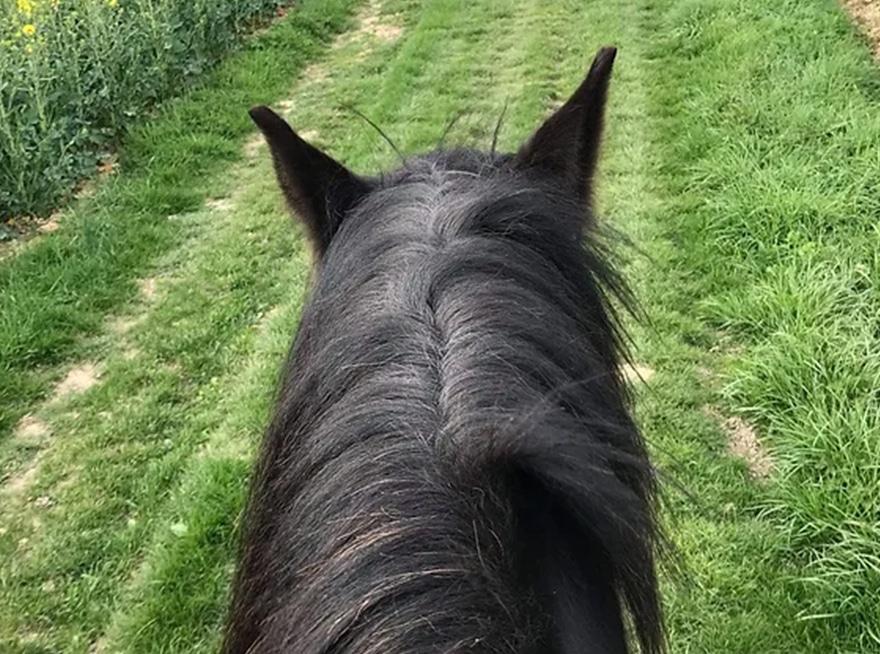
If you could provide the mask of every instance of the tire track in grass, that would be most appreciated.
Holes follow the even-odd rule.
[[[16,501],[0,501],[0,651],[86,651],[97,639],[123,581],[133,573],[182,466],[221,417],[201,409],[217,404],[219,375],[235,369],[231,362],[240,360],[253,340],[252,325],[285,294],[287,281],[297,279],[299,247],[282,213],[245,177],[204,180],[205,191],[217,193],[200,211],[166,216],[180,248],[165,256],[158,274],[142,279],[140,290],[152,300],[130,314],[105,321],[105,334],[76,348],[101,364],[102,383],[85,394],[68,393],[33,410],[54,436],[19,448],[19,437],[3,440],[0,461],[31,465]],[[276,29],[315,56],[321,35],[340,20],[347,4],[341,0],[323,9],[325,22],[306,35],[302,22],[315,21],[316,11],[311,4]],[[242,181],[252,192],[241,223],[236,223],[229,201]],[[224,74],[253,76],[253,57],[237,72],[232,67]],[[268,165],[250,174],[258,180],[269,180]],[[181,102],[180,110],[194,112],[196,103]],[[290,64],[296,67],[305,55],[296,51]],[[34,424],[25,420],[17,432],[30,430]],[[111,211],[96,198],[96,209]],[[158,131],[175,128],[160,121]],[[277,71],[266,76],[275,82]]]
[[[256,329],[254,346],[234,363],[233,369],[216,381],[217,401],[203,409],[208,415],[224,417],[188,459],[185,470],[155,524],[149,548],[121,592],[108,626],[92,647],[95,652],[136,651],[215,651],[216,633],[225,609],[225,594],[234,539],[232,533],[254,447],[268,419],[268,396],[274,387],[280,362],[290,342],[290,326],[297,320],[307,264],[302,252],[282,267],[291,289],[287,299],[266,312]],[[329,72],[348,60],[363,60],[357,53],[373,49],[372,36],[387,45],[390,33],[400,36],[396,30],[384,29],[378,15],[379,5],[373,1],[358,14],[355,29],[339,38],[330,49],[329,60],[316,65]],[[264,185],[275,183],[268,156],[251,164],[258,173],[244,176],[233,170],[231,177],[242,180],[241,203],[249,206],[252,196],[266,196]],[[291,99],[277,103],[291,111],[308,91],[315,92],[332,81],[332,74],[306,69]],[[250,147],[255,155],[263,148]],[[286,214],[283,227],[289,229]]]
[[[765,489],[755,484],[745,464],[731,454],[717,414],[706,416],[702,408],[721,404],[721,380],[729,358],[717,334],[706,328],[692,310],[688,268],[683,265],[665,227],[676,221],[675,202],[662,182],[664,153],[670,145],[658,136],[657,120],[664,110],[651,102],[659,78],[650,48],[655,35],[650,22],[657,5],[621,1],[591,4],[590,15],[621,43],[607,116],[608,138],[600,172],[600,204],[607,219],[624,231],[645,254],[629,252],[628,274],[649,320],[633,327],[637,353],[653,373],[648,386],[637,385],[637,413],[658,464],[693,496],[689,498],[667,482],[664,515],[678,552],[681,576],[670,567],[663,584],[672,652],[719,652],[743,654],[759,651],[796,654],[808,651],[794,628],[796,608],[783,589],[784,572],[777,558],[779,535],[754,509]]]
[[[140,280],[141,294],[151,307],[107,321],[110,395],[82,406],[91,411],[84,425],[59,424],[70,444],[55,451],[40,452],[40,465],[47,459],[49,471],[40,489],[59,490],[59,503],[69,513],[49,522],[59,531],[47,536],[42,521],[31,518],[26,507],[6,505],[3,536],[10,551],[16,538],[18,550],[37,541],[40,547],[1,571],[14,584],[20,584],[25,592],[11,595],[15,600],[29,600],[40,579],[39,589],[50,588],[58,599],[21,603],[22,611],[0,614],[0,638],[12,647],[29,647],[69,639],[63,649],[80,649],[91,642],[91,649],[103,649],[107,641],[94,629],[109,600],[118,593],[118,581],[147,578],[146,566],[138,566],[140,543],[155,527],[166,490],[149,506],[141,506],[139,495],[147,496],[168,487],[201,442],[200,458],[213,451],[230,452],[241,443],[202,443],[212,423],[222,422],[223,395],[236,385],[235,377],[252,336],[238,330],[272,310],[264,305],[291,283],[295,293],[288,306],[298,308],[305,267],[296,236],[289,233],[288,218],[264,191],[275,186],[269,161],[251,162],[223,177],[201,211],[170,216],[187,235],[185,245],[167,255],[158,267],[165,272]],[[162,372],[169,372],[166,391],[176,395],[197,389],[197,397],[179,397],[181,422],[163,425],[165,438],[138,452],[143,464],[163,470],[159,478],[128,486],[122,493],[128,498],[115,508],[101,504],[102,496],[121,491],[101,479],[85,479],[78,474],[95,470],[114,442],[125,443],[129,437],[124,426],[116,430],[108,424],[117,417],[111,410],[98,410],[109,403],[130,422],[167,422],[170,412],[159,405],[145,388],[156,387]],[[88,520],[105,523],[91,530],[92,539],[122,523],[127,527],[109,552],[74,536]],[[244,311],[243,317],[217,307],[229,284],[242,287],[237,308]],[[368,14],[366,35],[387,43],[396,32]],[[84,556],[92,570],[88,575],[63,579],[66,560]],[[71,620],[61,616],[73,610],[68,595],[81,592],[85,584],[89,609]],[[212,313],[221,321],[245,324],[216,325],[233,338],[230,344],[211,335]],[[48,551],[57,548],[60,540],[70,554],[45,565]],[[263,247],[241,249],[241,233],[252,235],[267,230],[255,239]],[[201,406],[210,406],[203,423],[183,414],[188,410],[198,414]],[[35,464],[18,485],[31,484],[39,475]],[[76,422],[80,411],[68,411],[55,421]],[[77,499],[100,509],[77,513]],[[275,379],[264,379],[263,395],[271,388]],[[245,215],[234,209],[240,203],[253,212]],[[225,373],[226,379],[216,376],[205,379],[212,370]],[[280,356],[266,358],[274,371]],[[216,349],[201,354],[200,342]],[[88,435],[90,420],[101,425]],[[90,459],[84,464],[69,465],[69,460]],[[262,260],[247,261],[253,254],[263,255]],[[279,237],[274,247],[267,242],[274,236]],[[266,402],[258,392],[259,406]],[[71,633],[58,633],[66,626]]]
[[[221,382],[224,400],[209,410],[227,417],[189,461],[186,472],[168,505],[164,522],[155,529],[153,541],[143,562],[119,601],[106,636],[100,639],[99,651],[151,651],[159,646],[165,651],[200,651],[215,647],[211,629],[216,628],[225,607],[225,591],[232,551],[232,522],[242,501],[242,489],[254,443],[261,435],[267,419],[267,391],[274,388],[276,370],[289,344],[290,328],[296,313],[283,304],[257,342],[244,367]],[[344,85],[345,80],[335,81],[332,75],[318,83],[307,79],[296,91],[293,102],[299,115],[321,114],[332,86]],[[328,70],[341,70],[354,61],[348,82],[363,78],[360,69],[372,67],[370,56],[360,57],[357,49],[347,44],[335,49],[326,65]],[[324,113],[324,122],[301,119],[305,125],[325,131],[327,119]]]
[[[5,601],[0,616],[3,635],[26,633],[33,643],[37,633],[47,643],[65,643],[60,649],[74,652],[86,645],[117,590],[118,582],[128,576],[176,477],[213,423],[223,418],[204,409],[218,404],[218,376],[235,368],[228,363],[241,359],[253,338],[248,329],[283,291],[281,275],[286,271],[296,278],[286,261],[297,261],[296,252],[281,226],[285,218],[270,207],[259,220],[249,221],[251,230],[266,233],[242,239],[242,227],[232,215],[221,222],[213,211],[186,220],[204,221],[208,237],[197,247],[187,248],[192,264],[166,276],[166,294],[131,336],[140,350],[134,358],[127,356],[122,344],[108,352],[103,384],[85,397],[70,398],[46,415],[57,437],[42,458],[33,493],[53,498],[48,512],[4,503],[0,510],[8,530],[0,544],[8,555],[0,566],[8,584],[0,588]],[[278,236],[276,244],[267,249],[259,244],[268,236]],[[39,592],[49,582],[53,588],[52,593]]]

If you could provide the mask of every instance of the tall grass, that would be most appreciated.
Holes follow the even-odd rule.
[[[823,652],[880,652],[880,327],[880,72],[838,3],[767,0],[730,3],[725,0],[663,0],[648,28],[659,36],[653,54],[659,59],[655,106],[662,108],[668,184],[677,201],[677,221],[668,229],[704,301],[698,309],[714,327],[731,333],[749,346],[734,359],[727,396],[732,408],[751,417],[761,429],[775,458],[777,473],[761,509],[784,536],[783,564],[790,570],[789,589],[799,608],[799,619]]]
[[[43,214],[51,210],[79,178],[95,169],[101,147],[113,142],[142,111],[177,92],[238,44],[243,32],[255,19],[275,13],[284,0],[16,0],[0,6],[0,216],[0,224],[21,215]]]

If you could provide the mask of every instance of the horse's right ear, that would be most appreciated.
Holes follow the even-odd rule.
[[[583,201],[589,202],[591,185],[602,135],[606,95],[617,50],[613,47],[603,47],[596,55],[585,79],[565,104],[552,114],[520,149],[514,158],[514,166],[522,170],[528,170],[559,182]]]
[[[370,183],[365,179],[353,173],[340,163],[303,140],[281,117],[264,105],[250,108],[249,114],[267,140],[272,156],[278,182],[291,208],[303,220],[317,260],[322,257],[346,215],[371,189]]]

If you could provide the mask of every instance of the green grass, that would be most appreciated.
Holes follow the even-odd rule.
[[[63,229],[0,265],[0,443],[33,400],[44,397],[59,374],[57,365],[73,358],[92,355],[86,338],[100,333],[106,313],[135,295],[137,276],[147,272],[154,256],[182,243],[180,226],[168,217],[198,208],[212,189],[212,175],[242,158],[240,140],[252,130],[246,110],[250,103],[266,102],[284,93],[303,66],[321,52],[330,37],[345,26],[352,0],[328,2],[304,2],[269,33],[253,40],[247,49],[210,76],[204,87],[168,104],[158,118],[132,131],[125,141],[121,161],[122,174],[99,186],[96,196],[75,206],[63,220]]]
[[[665,112],[658,125],[657,143],[662,145],[662,178],[672,201],[663,222],[665,235],[676,244],[674,267],[688,271],[687,287],[695,317],[734,338],[745,347],[731,358],[723,391],[728,405],[752,419],[765,436],[778,467],[773,483],[753,504],[778,535],[778,566],[804,639],[815,651],[880,652],[880,404],[880,135],[880,72],[836,2],[727,3],[678,1],[646,17],[645,26],[663,36],[649,49],[659,75],[650,96]]]
[[[265,148],[242,155],[249,105],[263,101],[288,108],[293,125],[360,172],[394,165],[394,154],[375,132],[342,109],[352,103],[408,151],[434,146],[451,115],[467,109],[447,141],[486,146],[504,100],[511,100],[501,146],[517,146],[550,107],[573,90],[598,46],[619,45],[599,194],[603,216],[629,233],[649,257],[634,257],[628,269],[651,322],[634,328],[638,358],[655,371],[649,387],[639,389],[639,416],[660,464],[695,497],[668,488],[667,518],[686,576],[664,580],[673,653],[790,654],[878,651],[878,462],[878,210],[876,188],[880,188],[880,75],[837,5],[778,0],[610,2],[384,0],[362,10],[403,29],[398,40],[355,31],[326,51],[327,37],[344,25],[350,3],[308,3],[223,66],[204,90],[191,94],[135,133],[125,145],[123,171],[76,208],[61,230],[0,263],[0,402],[5,439],[0,446],[6,485],[0,500],[0,649],[4,652],[204,652],[215,649],[232,559],[234,531],[251,456],[265,425],[275,380],[298,314],[309,266],[299,231],[284,213]],[[755,482],[742,462],[729,456],[718,415],[742,415],[754,423],[775,464],[769,480]],[[101,378],[86,392],[48,401],[53,383],[81,361],[98,362]],[[28,437],[12,429],[26,411],[40,417],[52,433]],[[291,75],[324,51],[323,60],[290,90]],[[155,294],[137,294],[138,278],[155,279]]]

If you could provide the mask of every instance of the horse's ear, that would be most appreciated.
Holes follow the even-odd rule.
[[[601,140],[606,97],[616,52],[615,47],[606,47],[599,50],[585,79],[567,102],[548,118],[543,124],[519,150],[514,159],[514,166],[521,170],[527,170],[556,180],[564,185],[584,202],[589,202],[589,187],[596,163]]]
[[[250,108],[249,114],[267,140],[272,156],[278,182],[290,206],[303,221],[313,246],[315,256],[320,259],[326,250],[347,212],[365,195],[372,189],[369,182],[353,173],[340,163],[303,140],[281,117],[264,105]]]

